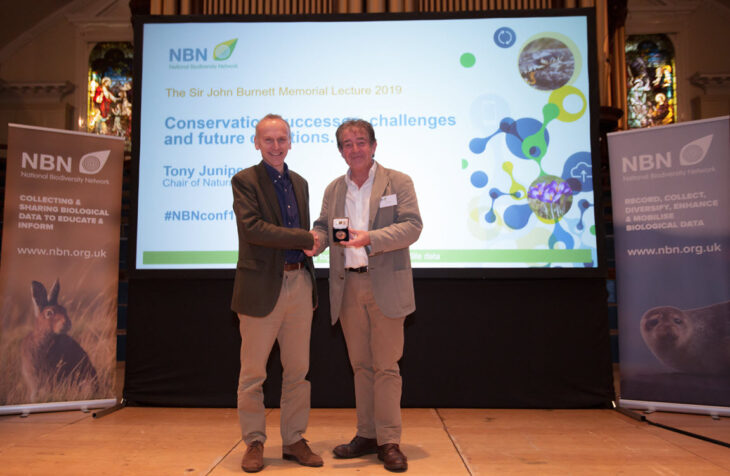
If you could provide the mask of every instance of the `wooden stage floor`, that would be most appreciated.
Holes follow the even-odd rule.
[[[438,409],[403,409],[404,430],[401,447],[409,458],[409,475],[730,475],[730,449],[635,420],[613,410],[550,410]],[[240,463],[245,447],[241,440],[235,409],[127,407],[99,418],[80,411],[37,413],[24,417],[14,415],[0,416],[0,475],[216,475],[242,474]],[[350,460],[333,459],[331,448],[348,440],[354,435],[355,415],[354,409],[312,409],[308,433],[309,445],[325,459],[323,468],[306,468],[282,459],[278,408],[267,413],[268,442],[265,447],[265,468],[261,474],[296,475],[319,474],[344,475],[390,475],[374,455]],[[730,418],[715,420],[708,416],[658,412],[651,415],[650,420],[730,443]]]

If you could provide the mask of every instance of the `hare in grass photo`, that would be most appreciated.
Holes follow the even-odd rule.
[[[71,321],[65,308],[58,301],[60,284],[57,279],[48,294],[43,284],[33,280],[31,287],[34,310],[32,331],[23,340],[21,350],[22,372],[29,394],[30,402],[35,402],[39,397],[59,395],[70,395],[86,393],[96,388],[98,384],[96,371],[86,351],[68,333],[71,327]]]

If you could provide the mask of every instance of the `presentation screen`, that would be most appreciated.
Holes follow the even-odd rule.
[[[134,152],[138,173],[133,251],[135,270],[234,269],[238,245],[230,179],[239,171],[262,161],[253,141],[258,119],[271,112],[283,116],[291,126],[291,147],[285,163],[308,181],[312,221],[319,216],[323,193],[328,184],[348,170],[336,145],[335,130],[347,118],[362,118],[373,124],[377,142],[376,162],[409,175],[414,182],[423,223],[421,237],[410,248],[413,267],[436,270],[543,269],[599,269],[599,236],[594,178],[598,160],[593,11],[580,9],[485,17],[373,15],[232,18],[148,17],[135,20],[137,102]],[[316,267],[327,268],[329,249],[315,259]]]

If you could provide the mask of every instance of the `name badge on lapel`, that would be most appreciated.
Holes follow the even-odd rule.
[[[384,208],[397,205],[397,195],[395,194],[390,194],[392,195],[388,195],[381,197],[380,202],[380,208]]]

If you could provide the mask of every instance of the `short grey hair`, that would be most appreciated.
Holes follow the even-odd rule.
[[[371,145],[375,143],[376,141],[374,129],[372,125],[369,122],[362,119],[347,119],[341,124],[336,131],[336,136],[338,149],[342,150],[341,137],[342,133],[347,129],[357,129],[365,131],[367,134]]]

